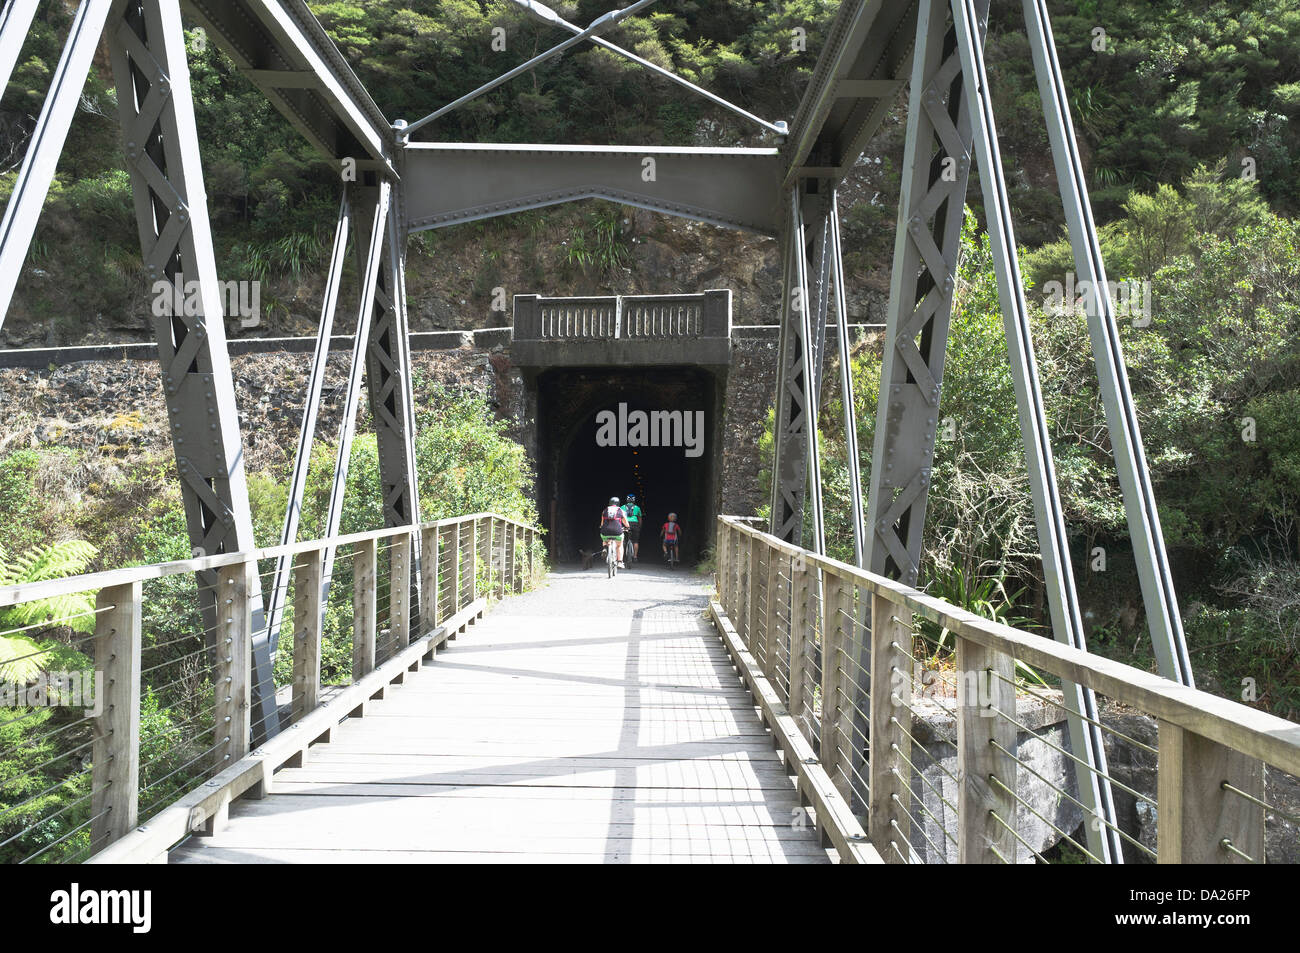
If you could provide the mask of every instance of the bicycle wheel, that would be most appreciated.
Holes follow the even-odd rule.
[[[615,549],[612,543],[608,548],[607,564],[608,574],[608,578],[614,578],[617,572],[617,565]]]

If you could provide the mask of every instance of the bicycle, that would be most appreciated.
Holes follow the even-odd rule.
[[[678,549],[678,545],[676,541],[668,541],[665,543],[666,559],[670,570],[675,568],[676,564],[680,562]]]
[[[608,578],[614,578],[617,574],[618,564],[617,555],[617,551],[614,540],[610,539],[604,540],[606,561],[608,573]]]

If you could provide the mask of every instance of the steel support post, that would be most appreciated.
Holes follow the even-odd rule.
[[[824,524],[821,497],[820,462],[817,438],[817,373],[814,354],[815,342],[808,276],[808,255],[802,191],[807,185],[802,182],[789,192],[789,217],[783,237],[783,293],[777,388],[771,532],[783,540],[801,545],[805,496],[811,488],[813,511],[813,550],[824,553]],[[826,213],[823,201],[816,204],[816,221],[820,224]]]
[[[0,226],[0,327],[7,312],[65,141],[109,12],[108,0],[83,0],[74,16],[68,37],[31,137]],[[4,10],[0,38],[0,69],[5,71],[5,82],[20,52],[25,30],[31,19],[34,4],[10,2]]]
[[[835,299],[840,385],[849,483],[850,505],[854,547],[854,564],[864,568],[865,539],[866,535],[860,473],[855,400],[851,371],[851,344],[849,337],[846,294],[837,192],[832,192],[829,217],[831,273],[835,291]]]
[[[1023,0],[1029,39],[1075,263],[1077,288],[1088,288],[1087,319],[1097,373],[1155,655],[1162,675],[1190,687],[1194,681],[1134,403],[1130,390],[1114,308],[1089,199],[1085,175],[1069,111],[1067,95],[1044,0]]]
[[[1008,190],[1004,179],[982,47],[983,15],[973,0],[953,0],[952,9],[962,69],[968,80],[963,91],[972,117],[973,137],[987,217],[987,223],[1025,449],[1047,594],[1056,639],[1084,651],[1086,647],[1063,515],[1056,482],[1050,438],[1035,361],[1028,309],[1018,266]],[[1115,816],[1095,698],[1091,690],[1063,681],[1064,696],[1075,705],[1069,721],[1072,750],[1083,763],[1076,770],[1080,799],[1091,816],[1085,826],[1090,850],[1105,862],[1122,863],[1121,843],[1114,828]]]
[[[358,213],[355,218],[356,247],[361,280],[356,325],[331,491],[324,534],[327,539],[339,533],[352,444],[355,433],[357,410],[361,392],[362,377],[376,299],[376,287],[380,277],[381,256],[390,204],[390,184],[383,179],[378,186],[357,196]],[[333,545],[325,548],[324,580],[331,579],[335,552]]]
[[[329,350],[346,252],[351,216],[346,190],[341,199],[322,305],[317,339],[305,399],[303,420],[292,472],[281,541],[285,545],[296,542],[311,453],[328,362]],[[269,621],[268,632],[278,635],[294,558],[286,554],[277,560],[274,587],[268,600],[267,617]]]
[[[146,273],[153,284],[155,323],[166,400],[191,543],[196,553],[212,555],[255,548],[233,381],[225,339],[222,308],[207,211],[178,0],[116,0],[106,27]],[[269,637],[264,624],[260,589],[250,591],[253,621],[253,734],[257,742],[278,732]],[[206,630],[215,632],[215,573],[199,573],[199,592]]]
[[[970,115],[962,96],[962,76],[955,35],[943,0],[922,0],[918,7],[896,237],[873,448],[862,564],[869,570],[916,586],[918,579],[925,517],[938,422],[939,406],[971,155]],[[855,738],[867,738],[871,661],[869,650],[863,639],[852,680]],[[862,745],[854,744],[854,768],[861,769]],[[867,806],[855,798],[854,810],[863,812]]]
[[[39,4],[39,0],[6,0],[4,7],[0,14],[0,91],[5,90],[15,67],[32,20]]]
[[[398,223],[396,211],[400,206],[400,189],[398,185],[396,196],[385,222],[387,259],[375,292],[376,310],[367,343],[366,368],[371,407],[377,438],[385,526],[401,526],[419,521],[419,507],[414,445],[414,415],[404,274],[405,266],[405,242]]]
[[[865,564],[871,571],[915,585],[918,581],[924,523],[939,419],[939,407],[970,161],[970,117],[962,97],[962,74],[954,36],[943,0],[924,0],[919,5],[898,218],[869,489]]]

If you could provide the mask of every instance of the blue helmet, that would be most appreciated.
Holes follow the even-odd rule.
[[[629,503],[635,502],[636,498],[635,494],[629,493],[626,498]]]

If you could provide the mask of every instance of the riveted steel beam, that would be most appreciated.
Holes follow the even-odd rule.
[[[817,174],[837,181],[847,174],[892,108],[909,75],[917,5],[917,0],[844,0],[829,29],[825,44],[791,126],[790,136],[783,150],[784,164],[783,181],[788,187],[808,166]]]
[[[953,31],[943,3],[922,2],[918,17],[895,247],[869,489],[868,530],[865,559],[870,570],[915,586],[918,580],[924,521],[939,419],[940,397],[968,176],[972,160],[970,116],[962,95],[962,74]]]
[[[403,151],[402,224],[409,232],[434,228],[587,198],[600,198],[706,222],[773,236],[778,232],[781,161],[775,149],[711,149],[655,147],[409,143]]]
[[[223,313],[207,211],[179,6],[176,0],[116,0],[106,26],[145,268],[154,289],[154,322],[170,424],[191,543],[196,553],[211,555],[255,548],[237,410],[223,322]],[[263,622],[261,592],[249,593],[254,605],[253,738],[269,737],[278,731],[269,637]],[[216,632],[215,573],[199,574],[200,598],[207,630]]]
[[[388,167],[393,157],[395,138],[390,124],[303,0],[186,0],[186,9],[236,65],[290,123],[328,158],[380,161]]]
[[[414,416],[405,286],[405,244],[394,207],[385,218],[386,259],[376,290],[376,312],[370,330],[366,354],[368,388],[378,447],[380,476],[385,526],[402,526],[419,521],[419,502],[414,449]]]

